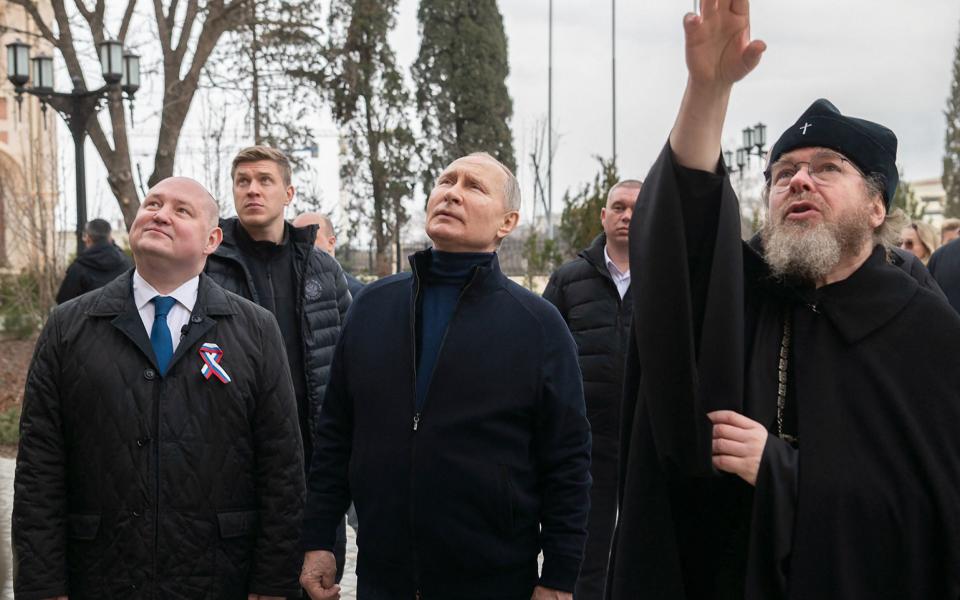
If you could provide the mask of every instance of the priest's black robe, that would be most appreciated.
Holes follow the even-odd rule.
[[[622,433],[620,510],[607,594],[615,600],[694,599],[951,599],[960,599],[960,319],[939,296],[890,263],[879,245],[863,266],[845,280],[818,289],[787,285],[772,278],[757,246],[740,242],[738,201],[725,175],[690,170],[676,165],[668,144],[644,182],[630,232],[634,330],[628,362]],[[705,413],[719,409],[732,409],[768,426],[769,434],[755,488],[735,476],[714,471],[711,461],[712,426]],[[796,449],[776,436],[778,356],[786,313],[793,320],[784,429],[800,438]]]

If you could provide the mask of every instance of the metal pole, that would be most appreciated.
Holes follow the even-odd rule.
[[[617,146],[616,135],[617,131],[616,122],[617,117],[616,102],[616,0],[612,0],[611,44],[612,58],[612,62],[611,66],[612,70],[612,157],[613,165],[616,166],[617,152]]]
[[[552,133],[553,129],[552,120],[552,62],[553,56],[552,52],[553,26],[553,0],[549,0],[548,52],[548,130],[547,134],[548,138],[547,145],[548,158],[547,171],[547,194],[548,198],[547,207],[547,227],[548,239],[553,239],[552,198],[552,170],[553,154]]]
[[[76,235],[77,237],[77,254],[78,256],[84,251],[83,235],[86,219],[85,182],[84,147],[85,130],[79,130],[74,129],[73,134],[75,149],[76,175],[77,213]]]

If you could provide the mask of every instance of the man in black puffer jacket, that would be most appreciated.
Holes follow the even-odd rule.
[[[351,300],[342,268],[332,257],[314,248],[317,226],[295,228],[283,220],[284,210],[294,196],[289,161],[280,151],[264,146],[254,146],[240,151],[233,161],[234,200],[238,218],[220,220],[224,235],[223,242],[207,262],[206,272],[221,286],[266,308],[275,315],[284,338],[287,355],[297,397],[307,469],[312,455],[311,432],[322,402],[329,376],[330,364],[343,320]]]
[[[102,219],[93,219],[85,224],[83,239],[85,249],[68,268],[56,296],[57,303],[61,304],[73,298],[103,286],[131,268],[133,263],[112,241],[110,224]]]
[[[221,220],[223,242],[208,260],[206,272],[221,286],[266,308],[276,317],[282,334],[297,401],[305,467],[308,471],[313,452],[313,433],[329,378],[330,363],[351,298],[342,268],[336,260],[314,247],[318,226],[295,228],[284,220],[285,209],[294,197],[289,160],[281,151],[265,146],[253,146],[241,150],[232,161],[233,192],[237,218]],[[341,529],[336,555],[342,570],[345,559],[346,534],[344,525]]]
[[[575,594],[576,600],[600,600],[603,596],[607,565],[616,514],[620,415],[625,357],[630,324],[631,304],[628,236],[629,226],[641,181],[625,179],[609,189],[606,205],[601,211],[600,218],[604,231],[574,260],[563,265],[552,274],[543,296],[557,307],[566,322],[577,344],[587,412],[593,436],[591,471],[593,481],[586,550]]]
[[[213,600],[277,599],[299,593],[297,580],[301,559],[299,531],[304,499],[304,479],[294,394],[276,321],[266,310],[221,288],[201,272],[206,257],[220,240],[216,203],[196,181],[172,177],[157,184],[144,199],[129,234],[138,267],[101,288],[55,308],[38,341],[25,387],[15,485],[12,529],[16,598],[26,600],[67,597],[73,600],[153,600],[205,598]]]

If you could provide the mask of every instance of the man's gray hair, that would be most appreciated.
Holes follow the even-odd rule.
[[[883,246],[888,249],[898,246],[901,230],[910,224],[909,218],[902,209],[891,206],[887,208],[884,220],[874,231],[873,236],[874,242]],[[886,185],[886,179],[881,173],[872,173],[864,177],[864,183],[869,197],[879,196],[883,200]]]
[[[910,220],[902,209],[891,206],[886,209],[884,221],[873,232],[873,239],[875,244],[879,244],[888,249],[898,246],[901,229],[909,225]],[[882,174],[872,173],[863,176],[863,181],[868,198],[879,197],[882,203],[884,199],[884,192],[886,185],[886,179]],[[769,215],[769,205],[770,185],[769,180],[764,186],[761,192],[761,198],[766,214]]]
[[[475,152],[468,155],[468,157],[477,157],[488,158],[497,164],[507,176],[504,191],[504,202],[505,208],[509,211],[519,211],[521,207],[521,190],[517,179],[511,170],[500,161],[490,154],[486,152]]]
[[[613,186],[612,186],[608,192],[606,202],[608,205],[611,200],[615,191],[622,188],[636,189],[640,189],[643,183],[641,180],[633,179],[626,179],[618,182]]]

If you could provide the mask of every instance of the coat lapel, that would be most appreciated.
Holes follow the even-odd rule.
[[[113,317],[111,324],[130,340],[159,372],[158,363],[151,343],[133,299],[132,270],[103,287],[100,297],[87,314],[94,317]],[[180,341],[168,367],[168,374],[181,357],[188,353],[217,322],[212,316],[223,316],[236,314],[236,310],[225,291],[217,285],[206,274],[200,274],[198,295],[186,334]]]
[[[159,372],[159,367],[148,335],[134,301],[132,289],[132,279],[133,269],[104,286],[99,298],[89,311],[88,315],[94,317],[114,317],[110,323],[130,340]]]
[[[205,274],[201,274],[199,284],[197,301],[194,307],[186,334],[180,341],[170,363],[170,370],[184,355],[193,353],[193,349],[207,333],[218,322],[210,316],[223,316],[236,314],[236,310],[223,289],[217,285]]]

